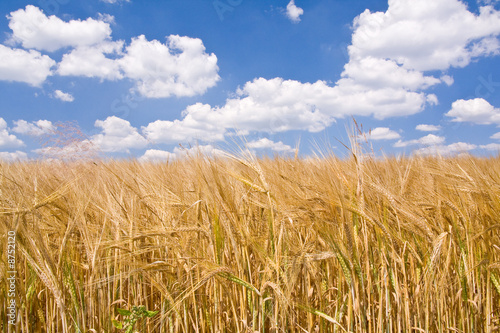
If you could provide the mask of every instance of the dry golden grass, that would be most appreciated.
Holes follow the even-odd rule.
[[[8,230],[17,230],[17,332],[117,332],[111,320],[123,320],[115,309],[142,305],[160,313],[137,324],[135,330],[142,332],[493,332],[500,328],[500,158],[476,158],[468,156],[450,158],[428,157],[374,159],[356,154],[349,160],[340,160],[333,157],[302,159],[236,157],[222,158],[195,157],[166,164],[146,164],[130,161],[48,163],[29,162],[0,165],[0,246],[5,253]],[[0,299],[6,299],[6,254],[0,261]],[[0,316],[0,331],[7,332],[6,302],[2,302]]]

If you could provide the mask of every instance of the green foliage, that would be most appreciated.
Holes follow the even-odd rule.
[[[123,308],[117,308],[116,311],[123,317],[121,321],[116,320],[112,320],[113,325],[117,328],[124,331],[126,333],[132,333],[136,324],[137,323],[144,319],[153,317],[160,311],[148,311],[145,306],[141,305],[139,306],[132,306],[131,310],[121,309]]]

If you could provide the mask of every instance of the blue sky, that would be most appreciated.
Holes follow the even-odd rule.
[[[249,148],[259,154],[291,154],[299,140],[301,155],[312,154],[316,148],[333,147],[336,154],[346,154],[338,140],[348,144],[346,129],[355,117],[376,154],[448,154],[468,152],[478,155],[496,154],[500,148],[500,2],[496,0],[413,0],[365,1],[329,0],[306,1],[192,0],[188,1],[62,0],[16,1],[0,2],[0,29],[3,33],[0,48],[0,159],[7,160],[57,156],[91,150],[110,157],[135,157],[145,161],[177,158],[186,152],[178,147],[200,146],[206,152],[216,152],[243,135]],[[59,122],[76,122],[86,138],[53,146],[47,138]]]

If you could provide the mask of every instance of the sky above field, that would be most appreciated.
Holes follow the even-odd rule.
[[[164,1],[112,0],[45,0],[31,1],[9,0],[0,3],[0,160],[14,160],[92,150],[111,157],[134,157],[143,161],[179,158],[195,145],[208,154],[242,141],[257,154],[293,154],[297,145],[304,156],[327,148],[340,155],[345,154],[349,139],[346,128],[352,127],[353,119],[361,126],[362,137],[376,154],[448,154],[468,152],[478,155],[498,154],[500,146],[500,0],[382,0],[359,1],[337,0],[291,1],[209,0]],[[81,128],[82,136],[71,136],[71,126]],[[53,141],[55,130],[60,140]]]

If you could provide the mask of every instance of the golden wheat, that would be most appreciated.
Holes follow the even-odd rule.
[[[453,157],[371,158],[355,150],[351,158],[344,160],[327,156],[311,159],[257,158],[249,153],[212,158],[197,155],[183,160],[166,163],[139,163],[135,161],[89,161],[0,163],[0,248],[6,253],[8,232],[16,231],[17,249],[16,278],[17,332],[118,332],[111,321],[125,319],[115,309],[144,305],[149,311],[160,311],[154,318],[142,318],[135,329],[141,332],[408,332],[495,332],[500,328],[500,158]],[[7,257],[4,253],[0,262],[0,299],[7,300]],[[5,300],[0,306],[0,332],[15,332],[8,322]]]

